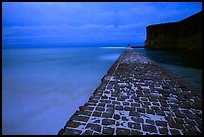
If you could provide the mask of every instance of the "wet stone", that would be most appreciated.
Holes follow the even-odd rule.
[[[130,135],[130,130],[129,129],[121,128],[117,128],[116,133],[118,135]]]
[[[76,128],[82,124],[79,122],[68,121],[65,126],[68,127]]]
[[[166,128],[159,128],[159,132],[162,134],[163,134],[167,135],[168,133],[168,129]]]
[[[146,112],[149,114],[155,114],[154,110],[150,109],[146,109]]]
[[[99,103],[98,106],[103,107],[105,107],[105,103]]]
[[[160,110],[155,110],[156,114],[159,115],[165,116],[165,115],[164,111]]]
[[[132,104],[131,102],[131,106],[138,107],[140,107],[140,104],[138,103],[133,102]]]
[[[140,123],[144,123],[144,120],[142,118],[138,117],[131,117],[131,119],[135,122]]]
[[[99,117],[100,117],[102,113],[100,112],[94,111],[96,112],[93,112],[92,116]]]
[[[123,110],[123,106],[116,106],[115,109],[118,110]]]
[[[141,129],[141,128],[139,123],[128,122],[128,127],[131,128],[137,129]]]
[[[143,123],[143,130],[146,131],[153,133],[157,133],[157,130],[155,126],[149,125],[144,125]]]
[[[91,116],[91,113],[93,112],[89,111],[83,111],[79,110],[81,111],[76,111],[77,116],[78,115],[82,115]]]
[[[175,118],[175,121],[178,123],[184,124],[185,123],[183,119],[181,118]]]
[[[131,103],[127,102],[122,102],[124,106],[125,105],[129,105]]]
[[[124,116],[122,116],[122,120],[124,121],[128,121],[128,119]]]
[[[72,120],[80,121],[87,122],[89,118],[89,117],[84,116],[80,116],[74,115],[69,119]]]
[[[102,133],[104,134],[113,135],[114,131],[114,128],[108,127],[103,127],[103,129]]]
[[[174,135],[181,135],[179,131],[175,129],[170,129],[171,134]]]
[[[92,135],[93,133],[94,132],[90,130],[86,130],[82,135]]]
[[[143,113],[145,113],[145,109],[143,108],[137,108],[137,111]]]
[[[129,114],[129,116],[138,116],[139,118],[140,114],[139,112],[130,111]]]
[[[136,130],[131,130],[130,134],[133,135],[143,135],[143,132]]]
[[[171,128],[183,129],[183,125],[180,123],[176,123],[172,121],[171,121],[168,123]]]
[[[67,135],[79,135],[83,132],[81,130],[73,129],[66,128],[64,134]]]
[[[115,120],[109,119],[103,119],[102,121],[102,125],[114,125],[115,124]]]
[[[103,107],[96,107],[96,110],[99,111],[105,111],[105,108]]]
[[[88,123],[86,127],[84,128],[88,129],[86,128],[90,128],[95,131],[100,132],[101,130],[101,125],[97,124]]]
[[[176,112],[175,110],[175,115],[180,118],[186,118],[185,114],[180,112],[178,109]]]
[[[185,116],[186,114],[189,119],[195,119],[199,117],[188,110],[181,110],[185,113]]]
[[[113,118],[117,120],[121,119],[120,118],[120,115],[116,114],[114,114]]]
[[[146,118],[146,123],[153,125],[155,125],[155,122],[153,120],[147,119]]]
[[[113,115],[113,113],[109,113],[103,112],[102,117],[107,118],[111,118]]]
[[[187,123],[192,126],[197,126],[197,125],[194,120],[186,119],[185,118],[186,123]]]
[[[167,122],[163,121],[155,121],[157,126],[160,126],[167,127]]]
[[[126,111],[134,111],[135,109],[135,107],[133,107],[125,106],[124,109]]]

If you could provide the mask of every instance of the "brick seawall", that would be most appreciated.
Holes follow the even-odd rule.
[[[200,95],[196,94],[195,89],[180,80],[174,75],[153,61],[129,47],[127,47],[102,79],[100,84],[88,101],[84,106],[80,106],[78,110],[74,113],[64,127],[60,130],[58,134],[63,135],[73,135],[77,134],[84,135],[146,135],[150,134],[167,135],[198,135],[202,134],[202,99]]]

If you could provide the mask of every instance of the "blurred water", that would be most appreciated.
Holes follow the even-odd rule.
[[[119,56],[125,48],[111,48],[89,47],[71,47],[69,48],[53,48],[3,49],[2,64],[2,119],[2,134],[57,134],[59,130],[63,127],[72,114],[77,110],[80,105],[84,105],[93,92],[96,87],[100,84],[100,80]]]

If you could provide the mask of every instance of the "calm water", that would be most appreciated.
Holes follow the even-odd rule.
[[[202,89],[202,54],[201,52],[189,51],[178,50],[176,51],[165,51],[149,50],[142,48],[136,48],[135,50],[146,55],[146,56],[160,64],[162,66],[174,73],[183,80],[189,83],[194,87]],[[203,93],[199,93],[197,94],[201,94]]]
[[[57,134],[59,130],[63,127],[72,114],[77,110],[80,105],[84,105],[93,92],[96,87],[100,84],[100,80],[119,56],[125,48],[111,48],[89,47],[84,47],[82,48],[79,47],[75,48],[48,48],[18,49],[3,49],[3,71],[2,84],[3,88],[2,107],[2,134]]]
[[[2,85],[2,134],[57,134],[59,130],[63,127],[65,123],[78,108],[78,107],[86,102],[100,82],[100,80],[122,52],[125,48],[121,47],[117,48],[108,47],[110,48],[94,47],[72,47],[68,48],[44,48],[22,49],[3,49]],[[162,65],[173,71],[186,80],[198,87],[202,86],[202,70],[196,67],[184,65],[187,63],[181,57],[177,57],[174,55],[168,54],[162,51],[155,52],[142,49],[136,49],[140,52],[145,54],[158,62]]]

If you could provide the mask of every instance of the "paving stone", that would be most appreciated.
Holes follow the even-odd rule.
[[[175,121],[178,123],[185,124],[185,121],[181,118],[175,118]]]
[[[137,111],[143,113],[145,113],[145,109],[143,108],[137,108]]]
[[[182,110],[189,119],[195,119],[199,117],[188,110]]]
[[[135,116],[131,117],[131,119],[135,122],[140,123],[144,123],[144,120],[143,119],[139,117],[133,117]]]
[[[119,135],[130,135],[130,130],[129,129],[121,128],[117,128],[116,130],[116,134]]]
[[[97,124],[88,123],[86,127],[84,128],[88,129],[86,128],[90,128],[95,131],[100,132],[101,132],[101,125]]]
[[[193,120],[189,119],[185,119],[186,123],[187,123],[192,126],[197,126],[196,122]]]
[[[159,132],[162,134],[163,134],[167,135],[168,133],[168,129],[166,128],[159,128]]]
[[[135,116],[139,117],[140,115],[140,113],[138,112],[130,111],[129,114],[129,116]]]
[[[148,125],[143,124],[142,126],[144,131],[147,131],[151,133],[157,133],[157,131],[156,126]]]
[[[160,110],[160,108],[156,106],[152,106],[151,109],[154,110]]]
[[[109,119],[103,119],[102,121],[102,125],[111,125],[115,124],[115,120]]]
[[[131,106],[138,107],[140,107],[140,104],[138,103],[133,102],[132,104],[131,102]]]
[[[171,134],[174,135],[181,135],[181,134],[178,130],[174,129],[170,129]]]
[[[81,111],[76,111],[77,116],[78,115],[82,115],[91,116],[91,113],[93,112],[89,111],[83,111],[79,110]]]
[[[178,123],[171,121],[168,123],[171,128],[183,129],[183,125],[180,123]]]
[[[149,114],[153,114],[154,116],[155,112],[155,111],[151,109],[146,109],[146,112]]]
[[[70,120],[74,120],[86,122],[88,121],[89,117],[84,116],[80,116],[74,115],[70,118]]]
[[[79,135],[83,132],[80,130],[74,129],[66,128],[64,132],[65,135]]]
[[[96,107],[96,110],[99,111],[105,111],[105,108],[103,107]]]
[[[103,107],[105,107],[106,104],[104,103],[99,103],[98,106]]]
[[[157,126],[160,126],[167,127],[167,122],[163,121],[155,121]]]
[[[135,109],[135,107],[133,107],[125,106],[124,109],[126,111],[134,111]]]
[[[92,135],[93,133],[94,132],[90,130],[86,130],[82,135]]]
[[[160,110],[155,110],[155,111],[157,115],[165,116],[165,115],[164,111]]]
[[[115,109],[118,110],[123,110],[123,106],[116,106]]]
[[[92,116],[99,117],[101,116],[102,112],[100,112],[94,111],[92,115]]]
[[[111,118],[113,115],[113,113],[111,113],[103,112],[102,115],[102,117],[107,118]]]
[[[117,120],[121,119],[120,118],[120,115],[116,114],[114,114],[113,118]]]
[[[143,132],[136,130],[131,130],[130,133],[130,135],[143,135]]]
[[[155,125],[155,124],[154,120],[146,119],[146,123],[153,125]]]
[[[123,116],[122,117],[123,122],[124,121],[128,121],[127,117]]]
[[[194,126],[186,125],[185,126],[185,127],[190,135],[198,135],[199,133],[199,132]]]
[[[108,127],[103,127],[103,129],[102,133],[110,135],[113,135],[114,131],[114,128]]]
[[[65,127],[69,127],[76,128],[81,125],[82,125],[82,123],[74,121],[68,121],[65,126]]]
[[[185,114],[180,112],[178,109],[176,112],[175,110],[175,115],[180,118],[186,118]]]
[[[130,128],[139,129],[140,131],[141,128],[139,123],[128,122],[128,127]]]

